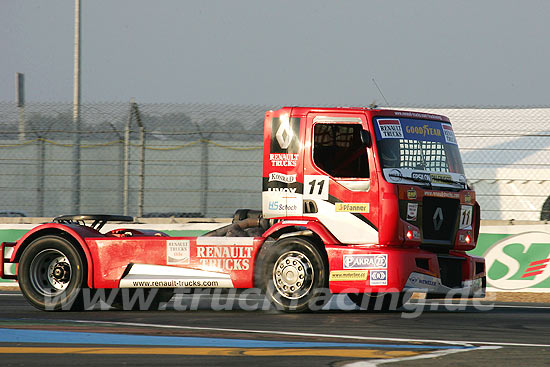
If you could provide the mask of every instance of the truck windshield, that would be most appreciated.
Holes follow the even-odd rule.
[[[405,118],[383,117],[375,117],[374,122],[376,139],[384,176],[388,182],[405,183],[409,181],[419,184],[432,184],[456,186],[465,184],[464,170],[453,130],[449,123],[436,121]]]

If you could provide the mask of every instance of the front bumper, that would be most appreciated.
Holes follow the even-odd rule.
[[[464,252],[454,251],[443,254],[438,254],[418,248],[408,248],[356,245],[346,246],[326,246],[329,262],[329,287],[332,293],[391,293],[409,291],[416,291],[433,295],[438,297],[450,294],[457,297],[483,296],[485,288],[485,260],[480,257],[470,256]]]

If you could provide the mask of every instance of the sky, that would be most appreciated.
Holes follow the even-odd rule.
[[[278,0],[211,0],[205,1],[165,0],[82,0],[82,102],[123,102],[133,98],[142,103],[213,103],[255,105],[344,105],[363,106],[371,104],[402,106],[550,106],[550,2],[526,0],[435,1],[419,0],[372,1]],[[24,73],[27,102],[71,102],[73,98],[74,30],[74,0],[0,0],[0,102],[15,102],[15,72]],[[381,89],[384,99],[372,79]]]

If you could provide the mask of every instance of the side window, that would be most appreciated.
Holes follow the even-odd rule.
[[[358,124],[316,124],[314,127],[314,135],[313,158],[316,165],[333,177],[350,178],[369,178],[369,174],[368,159],[366,147],[362,144],[360,134],[361,134],[362,126]]]

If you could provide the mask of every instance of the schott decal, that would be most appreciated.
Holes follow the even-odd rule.
[[[374,269],[387,268],[387,254],[375,254],[371,255],[343,255],[343,269]]]
[[[508,237],[495,243],[486,251],[484,255],[486,263],[488,285],[499,289],[510,290],[517,290],[531,287],[540,288],[550,288],[550,234],[542,232],[528,232]]]

